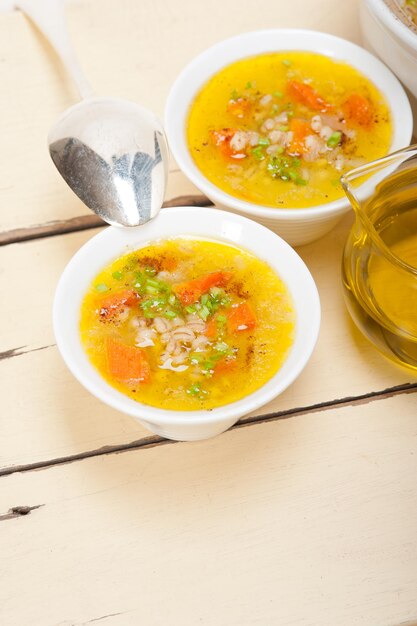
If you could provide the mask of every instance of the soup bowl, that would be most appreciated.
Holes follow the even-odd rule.
[[[238,60],[268,52],[293,51],[304,51],[323,54],[333,60],[346,62],[371,81],[384,96],[391,112],[393,128],[389,152],[409,145],[412,133],[412,115],[408,99],[399,81],[384,64],[364,49],[346,40],[322,32],[294,29],[278,29],[245,33],[216,44],[195,58],[179,75],[172,87],[167,100],[165,115],[165,126],[171,151],[179,166],[188,178],[218,207],[253,218],[276,232],[292,245],[301,245],[319,238],[333,228],[350,207],[346,197],[307,208],[272,208],[249,202],[230,195],[208,180],[195,163],[188,147],[186,133],[188,114],[195,97],[211,77],[228,65]]]
[[[71,259],[59,280],[53,304],[53,325],[58,348],[70,371],[87,390],[108,405],[135,418],[151,431],[164,437],[177,440],[194,440],[208,438],[223,432],[244,415],[257,409],[277,396],[295,380],[310,358],[318,336],[320,321],[320,304],[317,289],[309,271],[295,251],[282,239],[266,228],[244,217],[213,209],[183,207],[165,209],[152,221],[138,228],[126,229],[108,227],[88,241]],[[286,285],[293,300],[296,319],[294,340],[285,361],[276,374],[257,390],[240,400],[209,410],[175,411],[156,408],[133,400],[108,384],[90,362],[82,345],[79,327],[81,303],[94,278],[104,267],[123,254],[143,247],[153,241],[170,238],[187,238],[218,241],[245,249],[266,262],[280,277]]]

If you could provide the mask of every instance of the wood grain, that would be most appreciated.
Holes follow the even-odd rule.
[[[14,507],[43,505],[27,515],[1,521],[0,548],[2,555],[0,597],[2,623],[12,626],[47,626],[85,624],[100,620],[113,626],[145,624],[149,626],[216,626],[289,625],[390,626],[416,621],[417,555],[417,494],[415,486],[417,450],[415,399],[410,396],[390,399],[360,407],[345,407],[318,414],[231,431],[213,440],[108,455],[50,469],[0,479],[0,513],[7,514]]]

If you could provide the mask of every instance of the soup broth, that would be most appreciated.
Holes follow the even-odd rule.
[[[347,63],[337,62],[325,56],[306,52],[281,52],[264,54],[237,61],[218,72],[201,89],[190,108],[187,129],[188,146],[195,163],[208,180],[230,195],[249,202],[270,207],[293,208],[310,207],[342,198],[343,192],[339,181],[340,175],[353,168],[383,156],[388,152],[392,135],[391,115],[385,99],[372,82]]]
[[[244,250],[219,242],[177,239],[160,241],[120,257],[103,270],[92,283],[82,303],[80,327],[82,343],[91,361],[107,382],[134,400],[163,409],[180,410],[210,409],[238,400],[258,389],[276,373],[284,361],[293,340],[295,315],[290,295],[284,283],[267,264]]]

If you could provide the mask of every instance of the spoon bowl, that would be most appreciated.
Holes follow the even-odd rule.
[[[50,131],[48,138],[49,149],[53,162],[66,182],[85,204],[109,224],[123,226],[135,226],[143,224],[157,215],[163,202],[168,173],[168,150],[162,126],[156,117],[148,110],[132,102],[114,98],[87,98],[64,112]]]

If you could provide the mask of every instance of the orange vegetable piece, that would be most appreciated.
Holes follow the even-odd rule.
[[[190,281],[177,284],[173,286],[173,290],[184,306],[185,305],[189,305],[197,302],[202,295],[209,291],[210,288],[215,286],[220,287],[225,286],[232,276],[231,272],[226,272],[218,271]]]
[[[216,338],[218,333],[218,329],[217,325],[216,318],[212,318],[206,325],[206,330],[204,334],[205,334],[208,339],[214,339]]]
[[[100,318],[108,321],[113,319],[127,307],[133,305],[139,298],[138,294],[133,290],[128,289],[112,293],[100,300],[99,305],[100,305],[99,312]]]
[[[231,147],[230,143],[237,130],[230,128],[225,128],[219,131],[210,131],[210,137],[215,146],[218,147],[221,153],[225,158],[230,159],[241,159],[247,156],[245,151],[236,151]]]
[[[228,317],[227,326],[230,333],[235,333],[254,329],[256,326],[256,317],[251,307],[248,303],[242,303],[236,307],[232,307],[228,313]]]
[[[305,105],[311,109],[317,111],[325,112],[330,110],[334,107],[324,100],[313,87],[308,84],[297,81],[289,81],[287,87],[288,94],[293,99]]]
[[[225,357],[220,360],[217,363],[214,369],[214,376],[220,375],[234,370],[235,369],[237,364],[235,359],[229,359]]]
[[[250,101],[245,98],[240,97],[238,98],[229,100],[227,107],[227,111],[233,115],[238,118],[244,118],[251,109],[251,105]]]
[[[310,124],[304,120],[293,118],[290,123],[290,131],[293,133],[293,137],[291,143],[288,148],[288,154],[301,155],[307,152],[304,141],[307,136],[313,133]]]
[[[362,126],[369,127],[373,125],[375,116],[374,108],[371,102],[365,97],[359,94],[351,94],[345,101],[342,106],[342,108],[345,118]]]
[[[117,380],[124,383],[135,382],[149,383],[151,371],[147,356],[143,349],[133,346],[128,345],[112,338],[108,337],[106,341],[106,349],[108,368],[109,374]]]

